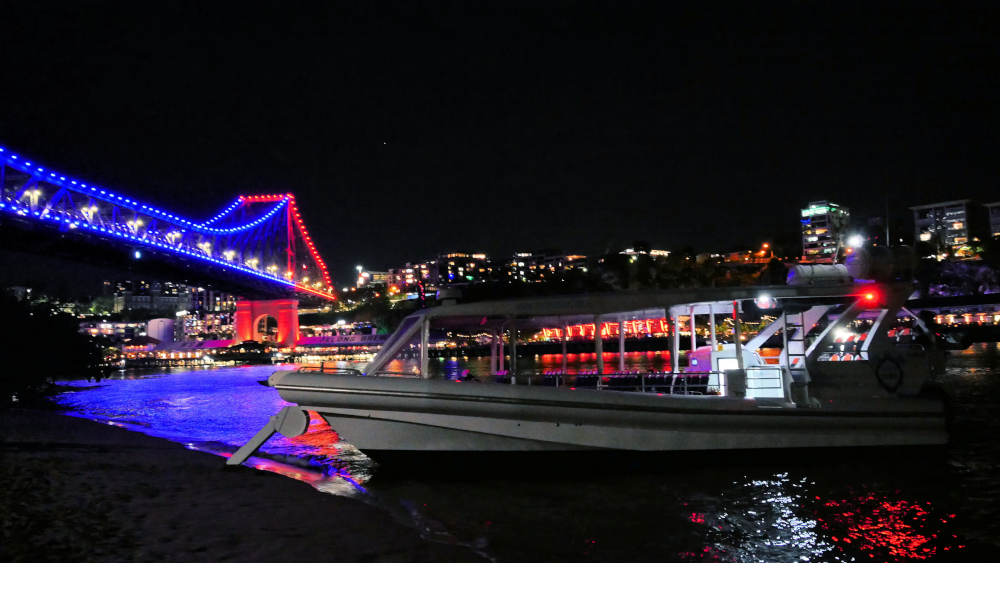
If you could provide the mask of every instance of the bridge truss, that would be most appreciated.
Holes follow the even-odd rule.
[[[0,147],[0,215],[41,222],[58,230],[89,234],[133,249],[138,258],[144,249],[200,261],[230,271],[239,277],[256,278],[303,293],[331,300],[335,299],[333,284],[324,261],[315,247],[296,205],[295,197],[291,193],[239,197],[208,220],[197,222],[57,172]]]

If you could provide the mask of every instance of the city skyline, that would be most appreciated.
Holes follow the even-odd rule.
[[[384,266],[454,248],[478,249],[496,255],[539,244],[591,255],[639,239],[657,246],[727,247],[798,230],[793,214],[808,201],[824,199],[850,206],[859,219],[920,204],[970,197],[989,203],[997,197],[998,179],[990,164],[996,90],[988,85],[997,51],[988,32],[975,24],[990,20],[987,8],[826,14],[816,7],[794,7],[779,15],[694,15],[653,8],[643,12],[570,11],[552,7],[509,14],[502,9],[421,9],[389,19],[365,8],[325,8],[293,17],[252,6],[235,15],[223,8],[180,5],[164,8],[155,23],[99,2],[61,12],[26,5],[10,9],[53,30],[45,44],[32,44],[27,31],[12,31],[3,41],[12,48],[32,48],[7,68],[10,81],[31,81],[23,96],[7,97],[0,115],[0,138],[40,160],[193,217],[243,194],[294,191],[337,280],[343,281],[356,263]]]
[[[602,2],[233,2],[87,0],[69,4],[41,1],[4,5],[0,36],[5,92],[0,99],[0,294],[7,354],[0,380],[0,563],[341,564],[443,563],[619,565],[611,577],[500,577],[518,594],[542,595],[578,578],[586,591],[619,595],[654,581],[619,567],[663,563],[976,563],[1000,558],[1000,434],[1000,171],[996,167],[1000,4],[774,2],[736,5]],[[13,586],[47,597],[48,579],[72,581],[70,591],[137,595],[130,579],[44,578],[33,568],[14,570]],[[158,595],[217,589],[228,596],[287,579],[225,573],[216,587],[202,577],[156,580]],[[407,594],[469,597],[472,582],[410,569],[399,578]],[[977,579],[932,576],[905,579],[923,594],[985,589]],[[716,597],[719,587],[699,573],[688,585]],[[900,595],[899,579],[875,574],[884,589]],[[782,582],[794,590],[816,588],[812,578]],[[368,594],[385,585],[355,576]]]

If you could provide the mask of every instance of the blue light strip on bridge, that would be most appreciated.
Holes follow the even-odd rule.
[[[309,288],[281,278],[222,260],[200,255],[195,252],[95,225],[83,221],[46,214],[41,211],[33,211],[9,204],[0,196],[0,210],[47,223],[57,222],[64,223],[71,229],[82,228],[111,239],[117,238],[197,259],[203,262],[279,284],[307,293],[333,300],[335,296],[322,291]],[[64,184],[65,177],[60,177],[52,171],[45,179],[55,185],[66,187],[88,196],[95,196],[86,190],[82,183],[72,181],[79,189]],[[168,213],[142,204],[145,213],[155,218],[169,217],[178,222],[187,224],[191,222]],[[287,196],[279,204],[258,221],[263,222],[286,204]],[[24,160],[25,167],[36,166],[35,176],[41,180],[44,169]],[[132,208],[113,201],[106,191],[91,187],[97,192],[113,203]],[[10,155],[4,162],[18,168],[16,155]],[[139,206],[135,201],[117,196],[122,201]],[[6,154],[6,149],[0,146],[0,153]],[[203,228],[210,232],[212,228]]]
[[[224,217],[243,204],[243,200],[239,198],[224,209],[219,213],[211,218],[201,223],[200,222],[200,226],[207,226],[215,222]]]
[[[225,235],[242,232],[261,224],[276,213],[281,207],[276,207],[262,217],[254,221],[229,228],[213,228],[206,225],[229,213],[229,209],[202,224],[198,224],[169,212],[161,210],[94,186],[89,186],[84,182],[62,176],[52,170],[46,173],[47,169],[29,161],[16,154],[8,154],[5,148],[0,148],[0,154],[6,155],[5,162],[13,167],[28,173],[36,178],[81,194],[101,199],[128,209],[170,222],[180,227],[184,227],[197,232],[216,235]]]

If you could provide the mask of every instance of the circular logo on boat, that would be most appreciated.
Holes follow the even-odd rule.
[[[894,392],[901,386],[903,379],[903,373],[901,365],[896,361],[888,357],[884,357],[879,361],[875,371],[876,377],[880,385],[889,392]]]

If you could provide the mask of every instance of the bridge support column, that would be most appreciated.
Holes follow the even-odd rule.
[[[282,347],[292,347],[296,345],[299,339],[298,299],[280,299],[278,300],[241,300],[237,301],[234,325],[234,336],[237,342],[251,341],[262,341],[262,335],[259,331],[260,320],[271,316],[276,320],[278,325],[276,342]]]

